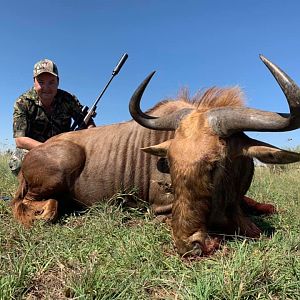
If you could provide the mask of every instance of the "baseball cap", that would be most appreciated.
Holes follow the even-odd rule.
[[[48,59],[44,59],[40,61],[39,61],[34,65],[33,76],[35,77],[43,73],[49,73],[57,77],[58,77],[58,69],[55,63],[52,61]]]

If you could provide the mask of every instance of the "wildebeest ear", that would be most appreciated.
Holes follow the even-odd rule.
[[[300,161],[300,153],[298,153],[281,149],[271,145],[265,146],[267,145],[257,145],[255,146],[250,146],[249,148],[245,149],[244,150],[244,154],[247,156],[254,157],[256,158],[260,161],[264,163],[279,164],[283,164],[292,163]]]
[[[173,139],[171,139],[162,143],[155,145],[143,148],[141,148],[141,150],[147,153],[158,156],[162,157],[166,157],[170,144],[172,140]]]

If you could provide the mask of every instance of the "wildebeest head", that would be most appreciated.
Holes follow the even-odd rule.
[[[143,149],[144,151],[155,155],[168,157],[175,199],[172,215],[172,222],[173,234],[178,251],[182,254],[191,251],[209,252],[215,245],[208,239],[207,230],[216,230],[229,233],[241,233],[254,238],[259,235],[260,231],[244,214],[241,204],[241,199],[246,193],[251,183],[253,175],[253,157],[265,163],[292,163],[300,160],[300,154],[284,150],[260,141],[249,138],[243,131],[272,132],[278,132],[294,130],[300,127],[300,89],[289,76],[274,64],[264,57],[260,57],[277,81],[286,96],[290,110],[290,114],[263,111],[245,107],[242,102],[239,89],[222,89],[212,88],[203,95],[197,107],[179,110],[169,115],[160,117],[149,116],[141,111],[140,106],[142,95],[154,72],[149,75],[136,90],[130,101],[130,112],[132,116],[140,125],[153,130],[174,130],[175,134],[173,139]]]
[[[167,116],[158,118],[147,115],[140,110],[140,103],[143,92],[154,74],[154,72],[147,77],[138,88],[133,95],[129,105],[130,112],[133,118],[141,125],[147,128],[157,130],[176,130],[186,122],[182,122],[186,116],[199,113],[197,117],[189,117],[189,123],[194,120],[199,123],[199,118],[203,119],[203,124],[211,129],[212,134],[225,139],[237,133],[245,131],[270,132],[279,132],[288,131],[300,128],[300,89],[292,79],[283,71],[277,66],[261,55],[259,56],[269,69],[279,84],[285,95],[289,105],[290,110],[290,114],[269,112],[250,108],[242,107],[242,104],[238,105],[233,105],[230,103],[225,104],[219,101],[219,107],[215,107],[216,104],[211,103],[207,110],[200,112],[190,108],[185,108]],[[294,152],[285,151],[264,143],[258,142],[256,149],[252,139],[250,150],[247,144],[241,155],[256,157],[266,163],[287,163],[299,161],[299,156],[292,153]],[[152,153],[156,155],[165,155],[171,141],[169,141],[157,146],[150,147],[144,150]],[[225,98],[230,101],[229,97],[237,98],[239,92],[230,91],[210,90],[210,94],[214,93],[213,102],[218,98],[218,93]],[[206,106],[200,103],[200,107]],[[225,97],[223,93],[228,93]],[[193,125],[188,125],[188,127],[193,127]],[[200,135],[199,130],[196,134]],[[268,155],[265,153],[269,151]],[[197,129],[203,129],[203,127]]]

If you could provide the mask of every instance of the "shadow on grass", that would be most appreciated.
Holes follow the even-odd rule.
[[[75,202],[71,200],[64,201],[64,204],[60,203],[58,208],[59,214],[56,223],[64,223],[65,218],[69,216],[81,216],[99,209],[102,210],[108,206],[116,210],[120,210],[123,212],[129,212],[133,217],[139,215],[146,213],[149,209],[149,204],[136,196],[135,192],[131,193],[132,192],[123,192],[121,193],[116,193],[113,197],[109,199],[105,199],[101,201],[97,202],[90,206],[83,205]]]
[[[275,228],[272,224],[269,218],[271,217],[257,216],[251,216],[251,220],[262,230],[263,234],[267,236],[267,237],[271,237],[274,233],[275,232]]]

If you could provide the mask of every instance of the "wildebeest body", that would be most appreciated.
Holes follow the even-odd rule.
[[[20,185],[13,202],[14,214],[22,223],[29,225],[36,219],[54,219],[56,215],[53,211],[59,203],[61,207],[71,205],[72,201],[85,206],[90,206],[97,202],[107,200],[119,192],[127,192],[133,189],[137,190],[136,196],[147,202],[149,202],[154,212],[170,214],[173,197],[170,192],[170,176],[168,172],[168,167],[163,159],[152,156],[140,150],[141,147],[147,147],[153,144],[159,143],[172,137],[175,133],[171,131],[156,131],[143,128],[134,121],[130,121],[121,123],[61,134],[50,139],[42,145],[33,149],[25,156],[22,166],[20,177]],[[167,114],[183,107],[189,107],[193,105],[185,100],[175,102],[169,102],[164,105],[158,105],[153,109],[157,115]],[[53,209],[47,208],[49,198],[52,204],[58,201]]]
[[[72,197],[78,201],[86,205],[90,205],[102,199],[109,198],[115,193],[124,189],[128,190],[135,187],[138,188],[138,196],[146,201],[150,201],[149,189],[150,181],[156,179],[158,175],[162,179],[168,176],[158,170],[156,166],[158,159],[150,156],[139,150],[140,148],[150,144],[152,141],[160,139],[162,141],[170,136],[170,132],[156,134],[153,130],[140,130],[134,121],[125,123],[94,128],[88,130],[85,135],[80,132],[65,134],[56,138],[56,142],[65,145],[65,140],[70,140],[84,150],[84,156],[85,162],[81,172],[75,180],[72,191]],[[73,160],[71,151],[70,152],[68,157]],[[78,161],[83,161],[81,156]]]

